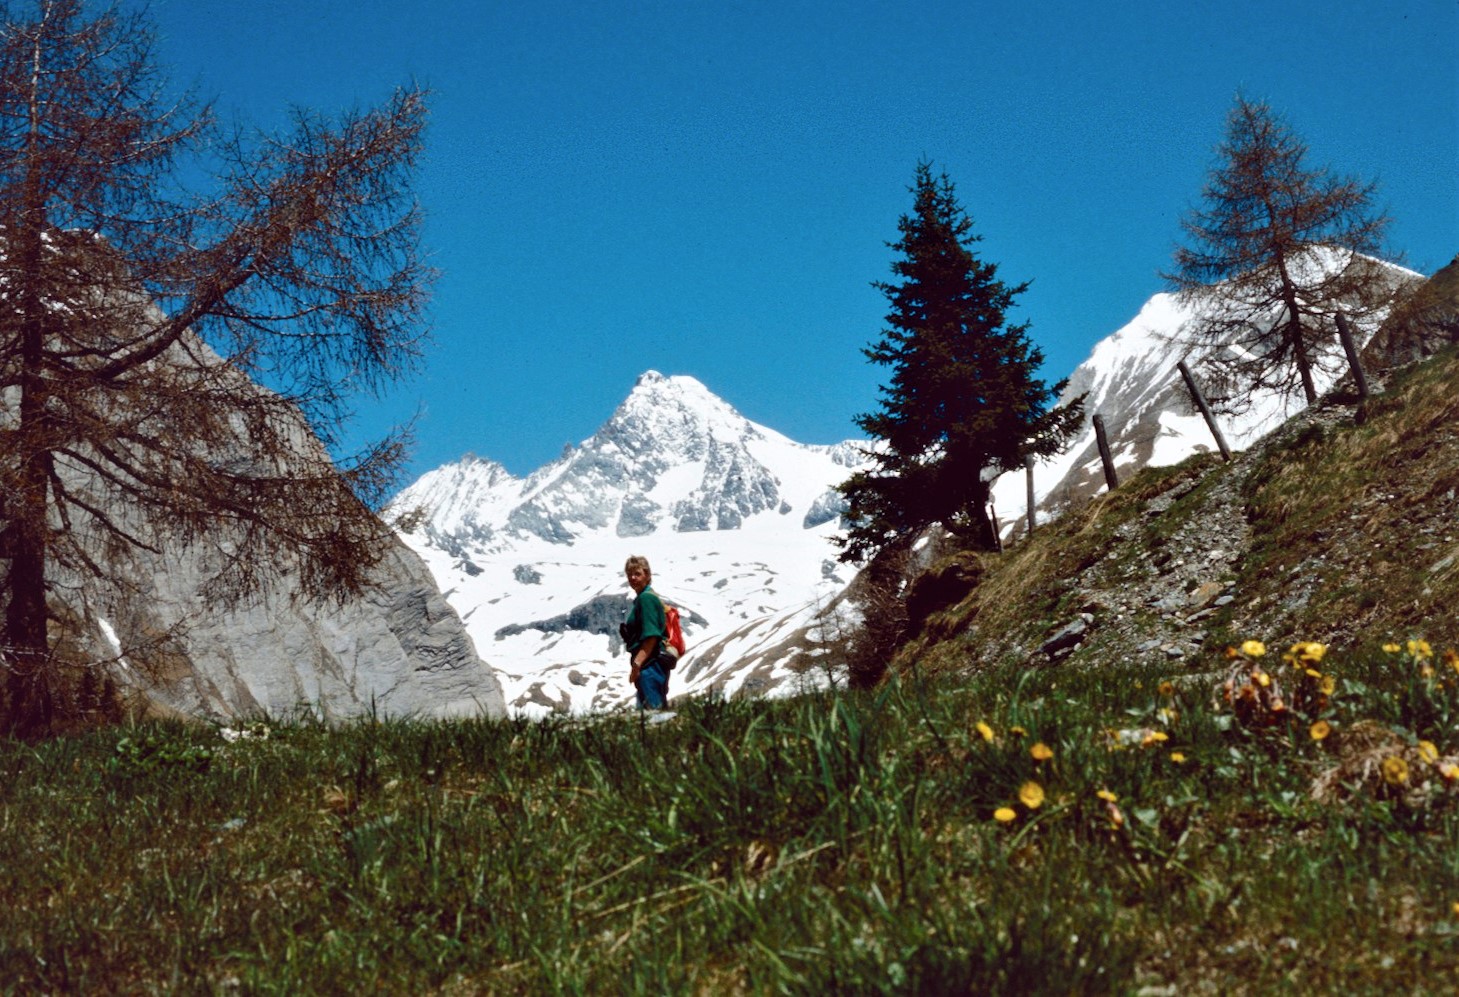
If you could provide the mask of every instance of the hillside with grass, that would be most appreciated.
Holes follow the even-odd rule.
[[[0,741],[0,986],[6,992],[156,993],[1115,993],[1119,994],[1448,993],[1459,987],[1459,675],[1455,517],[1459,480],[1459,357],[1452,351],[1392,374],[1364,405],[1334,397],[1229,464],[1208,456],[1144,473],[993,556],[948,550],[907,589],[898,650],[878,684],[778,701],[682,699],[674,716],[314,724],[138,725],[32,745]]]
[[[1452,350],[1390,374],[1382,391],[1362,403],[1339,393],[1291,420],[1257,446],[1227,462],[1207,453],[1172,467],[1149,469],[992,556],[952,551],[912,584],[910,632],[902,635],[893,668],[938,674],[1002,663],[1029,667],[1104,668],[1147,658],[1196,673],[1207,672],[1225,648],[1253,638],[1281,644],[1312,640],[1345,652],[1364,652],[1403,635],[1451,645],[1459,638],[1459,356]]]

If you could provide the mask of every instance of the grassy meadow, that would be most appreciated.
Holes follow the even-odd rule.
[[[360,722],[342,728],[272,722],[235,730],[176,725],[122,727],[36,745],[0,742],[0,987],[4,992],[129,993],[1445,993],[1459,986],[1459,657],[1409,640],[1341,661],[1316,644],[1267,649],[1252,641],[1177,677],[1153,667],[997,671],[921,684],[914,673],[872,692],[829,692],[774,702],[688,701],[664,724],[626,715],[593,722]]]

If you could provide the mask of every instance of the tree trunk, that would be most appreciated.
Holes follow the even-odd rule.
[[[32,367],[30,358],[33,346],[38,357],[43,331],[38,317],[33,314],[25,319],[23,354],[27,368],[22,378],[18,428],[18,489],[9,499],[7,533],[9,564],[4,639],[8,667],[6,727],[17,734],[42,733],[50,728],[51,706],[47,623],[48,617],[45,576],[48,551],[47,520],[49,457],[43,380],[38,372],[39,360]]]
[[[46,205],[39,174],[37,87],[40,62],[37,48],[36,79],[32,80],[32,116],[20,227],[14,239],[19,293],[18,307],[21,336],[18,417],[15,434],[16,490],[8,499],[7,518],[9,567],[4,632],[7,671],[5,725],[12,733],[24,735],[48,733],[53,718],[47,624],[46,571],[48,552],[48,496],[51,450],[45,370],[46,305],[44,299],[44,233],[46,225]]]
[[[975,549],[985,551],[998,551],[1001,547],[991,518],[988,514],[986,504],[981,502],[974,511],[974,534],[973,538]]]
[[[1294,355],[1300,376],[1307,405],[1312,406],[1317,402],[1317,396],[1310,363],[1304,344],[1300,341],[1300,329],[1294,345]]]

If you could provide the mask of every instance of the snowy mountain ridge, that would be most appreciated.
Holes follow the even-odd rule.
[[[648,371],[598,432],[526,478],[515,478],[494,462],[470,456],[427,473],[395,499],[390,512],[402,517],[401,537],[426,560],[485,660],[496,668],[509,709],[530,715],[612,709],[633,701],[616,627],[629,605],[622,565],[629,554],[647,555],[654,569],[655,589],[682,607],[691,649],[673,678],[670,696],[705,692],[775,694],[838,679],[823,648],[854,623],[858,611],[841,598],[855,571],[835,560],[844,502],[834,488],[866,460],[864,441],[822,446],[801,444],[745,418],[696,379]],[[1105,487],[1090,416],[1102,415],[1121,476],[1150,464],[1171,464],[1216,445],[1175,370],[1183,357],[1202,380],[1206,354],[1191,348],[1184,333],[1196,310],[1174,294],[1155,294],[1129,323],[1097,344],[1069,379],[1062,402],[1087,392],[1084,428],[1069,450],[1034,467],[1034,499],[1042,517],[1084,500]],[[1300,394],[1252,393],[1219,417],[1229,446],[1242,450],[1304,406]],[[996,480],[991,494],[1005,539],[1024,531],[1027,478],[1021,471]],[[1343,369],[1336,341],[1317,365],[1318,391],[1328,391]],[[1372,336],[1379,315],[1358,324],[1360,340]]]
[[[655,589],[680,605],[694,647],[759,620],[832,600],[853,574],[835,561],[832,542],[844,504],[834,489],[863,459],[857,444],[805,445],[747,419],[692,377],[643,373],[623,403],[595,434],[526,478],[514,478],[496,463],[471,456],[429,472],[395,498],[387,514],[401,517],[403,539],[425,558],[486,659],[498,669],[510,708],[533,715],[553,710],[585,711],[612,708],[632,700],[616,628],[628,605],[622,564],[630,554],[645,554],[654,568]],[[671,691],[738,690],[746,677],[692,668],[692,650]],[[778,673],[756,679],[762,692],[798,681],[794,675]]]
[[[1211,395],[1212,365],[1220,353],[1194,344],[1188,328],[1204,309],[1219,308],[1219,303],[1196,304],[1170,292],[1153,295],[1130,322],[1095,345],[1089,357],[1069,377],[1060,405],[1086,393],[1083,430],[1064,453],[1036,464],[1033,475],[1036,510],[1053,515],[1098,493],[1106,486],[1091,416],[1103,417],[1117,473],[1123,477],[1143,467],[1175,464],[1193,453],[1219,449],[1176,368],[1183,359],[1207,395]],[[1245,449],[1307,406],[1296,385],[1289,391],[1259,390],[1220,400],[1216,420],[1230,449]],[[1025,530],[1028,479],[1022,472],[1002,475],[991,490],[994,506],[1005,538]],[[1335,331],[1314,359],[1313,378],[1319,396],[1329,391],[1348,373],[1347,361]],[[1370,341],[1388,314],[1384,309],[1351,320],[1359,350]],[[1394,285],[1422,281],[1421,276],[1400,267],[1383,265]],[[1335,255],[1318,253],[1313,266],[1337,267],[1341,262]],[[1279,317],[1275,313],[1265,320],[1274,326]]]

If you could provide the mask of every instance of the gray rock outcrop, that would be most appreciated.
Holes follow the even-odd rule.
[[[96,636],[95,659],[115,661],[114,672],[123,686],[161,710],[218,721],[262,714],[275,717],[309,715],[328,722],[363,715],[436,718],[505,715],[503,696],[495,676],[480,659],[457,614],[448,605],[421,559],[393,539],[364,593],[344,601],[312,602],[291,598],[288,579],[280,579],[258,598],[230,607],[205,605],[198,591],[203,580],[194,561],[182,556],[150,573],[135,594],[89,592],[87,600]]]
[[[260,573],[256,587],[245,597],[222,597],[209,586],[239,553],[236,528],[221,518],[207,530],[181,537],[165,522],[156,522],[78,464],[57,466],[68,493],[82,495],[120,529],[144,542],[130,545],[82,531],[74,532],[89,561],[100,567],[100,575],[52,562],[47,575],[53,617],[63,624],[64,657],[71,663],[106,671],[139,711],[223,721],[262,714],[279,717],[307,714],[326,721],[361,715],[397,717],[505,716],[504,698],[495,674],[480,660],[460,618],[445,600],[425,563],[381,523],[379,556],[358,593],[325,600],[304,599],[296,561],[285,558]],[[323,461],[323,446],[299,417],[284,427],[296,454]],[[195,340],[158,361],[180,365],[211,354]],[[217,459],[249,460],[252,452],[240,424],[240,434]],[[281,458],[276,473],[289,474],[287,458]]]

